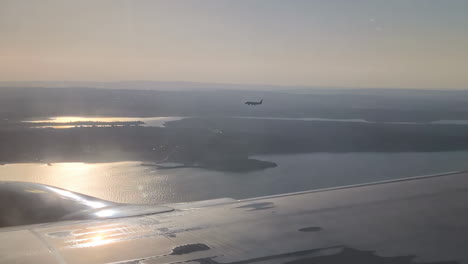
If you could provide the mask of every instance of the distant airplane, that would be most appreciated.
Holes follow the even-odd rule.
[[[263,103],[263,99],[258,102],[252,101],[248,101],[244,103],[247,105],[253,105],[253,106],[257,105],[261,105]]]

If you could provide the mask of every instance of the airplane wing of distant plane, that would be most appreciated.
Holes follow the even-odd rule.
[[[275,263],[302,264],[306,263],[323,264],[353,263],[364,264],[396,264],[425,263],[444,264],[468,263],[468,173],[459,172],[433,176],[418,177],[392,181],[242,200],[222,199],[182,204],[170,204],[141,216],[130,216],[124,213],[122,218],[73,220],[59,222],[4,228],[0,229],[0,263],[104,263],[135,264],[139,263],[236,264],[254,264]],[[113,210],[120,207],[112,205],[101,211],[101,217],[112,217]]]

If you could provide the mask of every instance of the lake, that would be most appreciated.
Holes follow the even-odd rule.
[[[130,122],[141,121],[145,123],[141,126],[154,127],[164,127],[165,123],[170,121],[174,121],[183,119],[186,117],[95,117],[73,116],[61,116],[57,117],[50,117],[46,119],[38,120],[26,120],[22,122],[31,123],[60,123],[60,125],[46,125],[36,126],[36,128],[52,128],[59,129],[72,128],[77,125],[70,125],[67,123],[76,122],[106,122],[110,123],[115,122]],[[80,125],[83,127],[90,127],[93,125]]]
[[[227,173],[194,168],[163,169],[159,170],[154,167],[143,166],[137,161],[89,164],[81,163],[55,163],[51,165],[28,163],[0,165],[0,180],[9,181],[29,181],[47,184],[117,202],[155,204],[191,201],[227,197],[238,199],[354,184],[453,171],[468,169],[468,151],[459,152],[413,153],[320,153],[285,155],[270,155],[254,156],[253,158],[276,162],[279,167],[248,173]]]
[[[52,128],[59,129],[72,128],[78,126],[67,124],[73,122],[106,122],[110,123],[115,122],[133,122],[140,121],[145,123],[141,126],[152,127],[164,127],[167,122],[180,120],[191,117],[97,117],[75,116],[60,116],[56,117],[48,117],[47,119],[37,120],[25,120],[22,122],[33,123],[54,123],[54,125],[46,125],[34,126],[37,128]],[[428,125],[426,124],[439,125],[468,125],[468,120],[441,120],[429,122],[424,122],[420,123],[416,122],[373,122],[362,119],[341,119],[319,118],[315,117],[301,118],[279,117],[261,117],[235,116],[231,117],[227,116],[226,118],[258,119],[265,120],[284,120],[307,121],[337,122],[366,123],[400,124],[421,124]],[[90,127],[93,125],[79,125],[83,127]]]

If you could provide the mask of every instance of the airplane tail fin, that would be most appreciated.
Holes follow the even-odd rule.
[[[261,99],[260,102],[261,105],[263,103],[263,99]]]

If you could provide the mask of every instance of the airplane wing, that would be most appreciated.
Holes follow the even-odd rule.
[[[420,263],[445,264],[468,263],[468,173],[461,172],[438,175],[288,194],[236,201],[228,199],[165,205],[175,210],[141,216],[99,220],[77,220],[6,228],[0,229],[0,263],[117,263],[121,264],[154,263],[218,264],[223,263],[250,264],[278,263],[299,264],[309,263],[320,264],[354,263],[365,264],[401,264]]]

